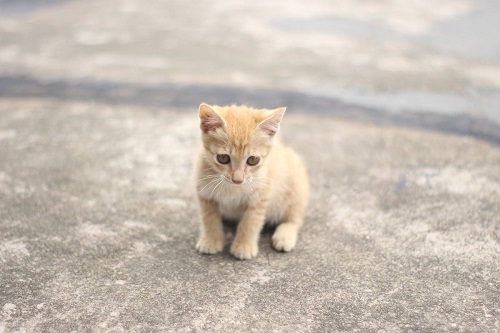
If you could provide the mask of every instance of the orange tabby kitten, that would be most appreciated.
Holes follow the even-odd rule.
[[[203,146],[198,158],[197,171],[197,189],[202,218],[202,233],[196,247],[202,253],[213,254],[221,251],[224,246],[224,238],[222,218],[239,220],[236,234],[230,250],[235,257],[241,259],[251,259],[257,255],[259,234],[265,222],[279,224],[272,238],[273,247],[279,251],[291,251],[296,243],[298,231],[302,225],[309,194],[309,184],[305,166],[297,154],[281,142],[277,137],[278,129],[286,108],[281,108],[273,110],[255,109],[243,106],[230,106],[226,107],[212,106],[202,103],[199,108]]]

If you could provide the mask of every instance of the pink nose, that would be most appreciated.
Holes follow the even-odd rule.
[[[242,180],[237,179],[233,178],[232,178],[233,183],[236,184],[240,184],[244,181]]]
[[[240,184],[242,183],[244,179],[244,175],[242,170],[237,170],[233,173],[232,178],[232,180],[234,184]]]

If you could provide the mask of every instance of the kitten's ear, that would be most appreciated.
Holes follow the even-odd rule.
[[[223,119],[212,107],[205,103],[201,103],[199,107],[200,127],[205,134],[209,132],[217,129],[224,126],[225,123]]]
[[[283,107],[272,110],[268,110],[268,118],[261,122],[258,126],[261,130],[262,130],[267,134],[272,137],[278,132],[280,124],[286,110],[286,107]]]

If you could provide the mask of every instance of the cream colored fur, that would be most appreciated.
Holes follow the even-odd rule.
[[[229,251],[238,259],[251,259],[258,254],[258,239],[264,223],[279,224],[271,239],[275,250],[288,252],[295,247],[298,232],[303,223],[309,192],[309,184],[306,169],[299,156],[291,149],[285,146],[277,136],[279,126],[286,108],[271,110],[250,108],[243,106],[230,106],[226,107],[212,106],[202,103],[199,110],[203,145],[200,151],[196,168],[197,182],[196,186],[201,210],[202,228],[201,235],[196,247],[202,253],[212,254],[222,251],[225,239],[223,231],[222,218],[239,220],[236,235]],[[221,164],[217,159],[218,154],[230,155],[230,164]],[[246,162],[250,156],[260,157],[260,162],[253,167]],[[244,181],[235,185],[234,181]]]

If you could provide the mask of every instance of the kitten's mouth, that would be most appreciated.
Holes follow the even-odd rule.
[[[226,181],[227,182],[236,187],[242,186],[248,183],[249,181],[249,179],[244,179],[244,180],[240,182],[236,182],[230,179],[225,179]]]
[[[243,179],[243,181],[239,182],[235,182],[231,179],[226,176],[224,176],[222,177],[225,182],[236,187],[238,187],[246,185],[252,182],[252,179],[250,178]]]
[[[223,179],[225,182],[231,185],[238,186],[242,185],[245,181],[244,181],[241,183],[236,183],[230,179],[224,176]]]

